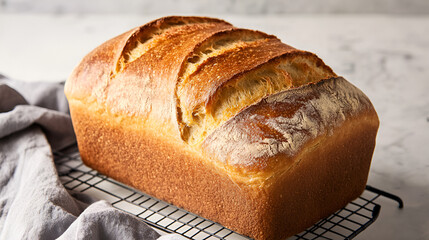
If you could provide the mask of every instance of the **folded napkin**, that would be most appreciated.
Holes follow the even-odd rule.
[[[52,153],[75,143],[75,139],[66,101],[61,83],[30,83],[14,81],[0,75],[0,239],[149,239],[158,239],[160,235],[137,218],[113,207],[105,201],[94,201],[87,197],[72,196],[63,186],[59,180]],[[161,239],[179,239],[179,235],[165,235]]]

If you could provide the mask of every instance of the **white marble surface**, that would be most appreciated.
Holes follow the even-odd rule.
[[[429,51],[429,16],[408,17],[402,16],[360,15],[288,15],[267,17],[233,16],[219,16],[241,27],[258,29],[276,35],[290,45],[317,53],[338,74],[343,76],[363,90],[372,101],[380,117],[381,123],[369,179],[369,184],[401,196],[405,203],[405,209],[399,210],[393,201],[382,201],[382,210],[378,220],[355,239],[429,239]],[[0,73],[10,77],[28,81],[53,81],[64,80],[83,56],[93,48],[104,41],[132,27],[140,25],[159,16],[121,15],[22,15],[1,13],[0,18]]]
[[[164,0],[160,1],[146,0],[123,0],[119,1],[115,0],[90,1],[84,0],[14,0],[0,0],[0,12],[52,13],[74,13],[97,14],[101,13],[118,14],[168,14],[172,12],[179,14],[217,14],[221,13],[228,14],[275,14],[296,13],[300,14],[307,13],[372,13],[395,14],[429,14],[429,1],[425,0],[328,0],[321,1],[317,0],[215,0]]]

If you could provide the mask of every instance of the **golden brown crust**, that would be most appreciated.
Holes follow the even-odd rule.
[[[199,65],[197,69],[188,77],[190,78],[185,86],[183,86],[183,94],[181,100],[182,106],[189,109],[193,109],[200,104],[208,101],[212,95],[216,92],[218,88],[234,77],[245,72],[255,68],[270,60],[287,52],[295,50],[294,48],[280,42],[280,40],[274,38],[270,38],[244,44],[242,46],[233,49],[215,57],[207,59],[206,61]]]
[[[218,19],[195,17],[169,17],[157,20],[123,34],[103,44],[88,55],[74,71],[67,82],[65,92],[68,97],[78,99],[91,96],[91,99],[107,106],[113,113],[130,115],[149,120],[148,125],[164,129],[164,133],[180,139],[177,123],[175,98],[174,93],[181,64],[197,44],[214,33],[233,28],[230,24]],[[144,42],[143,45],[150,45],[146,48],[141,48],[134,42],[138,42],[139,36],[146,39],[144,30],[152,32],[155,27],[162,33],[160,37],[151,42]],[[123,57],[136,48],[138,57],[134,56],[132,61],[128,58]],[[149,121],[156,118],[156,121]]]
[[[161,128],[166,130],[166,134],[170,134],[175,137],[179,138],[176,115],[172,115],[176,112],[176,104],[174,94],[178,74],[180,70],[180,66],[188,54],[193,48],[195,44],[216,32],[231,28],[229,24],[207,23],[199,24],[185,25],[164,33],[165,38],[161,40],[137,59],[129,64],[123,71],[117,74],[106,89],[106,102],[112,112],[123,113],[149,119],[156,119],[153,127]]]
[[[256,232],[262,231],[267,202],[263,193],[255,193],[251,188],[244,186],[239,187],[226,174],[207,164],[200,154],[196,153],[184,143],[159,134],[156,129],[148,129],[140,127],[145,123],[137,119],[125,116],[120,121],[113,115],[99,105],[77,100],[70,100],[70,106],[73,123],[78,140],[79,150],[85,164],[108,176],[166,201],[232,228],[244,234],[251,236]],[[253,199],[249,196],[260,195],[259,199]]]
[[[236,116],[220,126],[204,140],[202,147],[203,151],[214,160],[220,161],[219,164],[232,171],[234,176],[247,182],[250,180],[267,184],[267,179],[273,179],[273,175],[280,173],[287,172],[297,154],[306,149],[307,144],[321,136],[331,133],[348,119],[354,117],[364,111],[373,110],[372,104],[362,92],[344,79],[340,77],[320,81],[320,82],[281,92],[263,99],[259,102],[243,110]],[[374,124],[379,124],[374,112]]]
[[[115,67],[114,59],[118,58],[121,50],[121,46],[124,46],[129,37],[136,29],[133,29],[104,43],[89,53],[74,70],[68,79],[65,86],[65,93],[69,96],[78,99],[82,99],[90,97],[92,98],[96,98],[97,90],[102,88],[110,78],[111,72]]]
[[[100,105],[72,99],[69,104],[82,158],[87,165],[110,177],[219,223],[240,233],[256,239],[283,239],[303,230],[321,218],[326,216],[339,209],[358,196],[364,189],[374,146],[376,130],[378,126],[375,122],[376,116],[374,110],[366,111],[341,125],[330,136],[324,135],[311,142],[307,148],[290,160],[295,163],[288,173],[277,175],[274,184],[261,188],[254,185],[234,182],[227,171],[222,170],[212,164],[203,156],[195,152],[185,144],[158,134],[155,129],[144,129],[140,120],[124,115],[120,121],[105,109],[100,109]]]
[[[163,33],[173,28],[192,24],[201,23],[217,23],[223,25],[230,25],[230,24],[222,20],[214,18],[190,17],[174,16],[168,16],[170,17],[165,17],[155,20],[135,29],[132,33],[128,38],[126,43],[122,50],[120,55],[116,61],[118,65],[115,71],[118,72],[122,70],[125,65],[135,59],[128,54],[135,50],[138,44],[144,44],[152,40]]]
[[[343,206],[362,192],[367,178],[378,127],[378,118],[370,102],[363,93],[345,80],[339,77],[314,54],[298,50],[280,42],[277,38],[260,32],[235,28],[222,20],[197,17],[166,17],[129,31],[106,42],[86,56],[67,81],[65,89],[82,158],[86,164],[103,173],[136,188],[222,224],[238,232],[256,239],[281,239],[298,232]],[[196,138],[194,142],[188,142],[185,133]]]
[[[334,130],[332,134],[319,137],[310,147],[305,148],[295,159],[295,164],[288,172],[278,176],[275,183],[265,190],[269,196],[270,216],[272,216],[273,224],[272,232],[267,234],[272,239],[284,239],[309,227],[319,220],[328,216],[359,196],[363,191],[365,187],[375,144],[375,139],[378,126],[378,120],[374,110],[370,109],[350,119]]]

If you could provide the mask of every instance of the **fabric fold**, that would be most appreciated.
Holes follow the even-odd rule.
[[[121,211],[104,201],[93,201],[91,197],[83,197],[82,193],[77,194],[83,201],[76,199],[64,188],[59,179],[52,155],[52,150],[57,151],[76,143],[66,101],[61,83],[27,83],[10,80],[0,75],[0,239],[146,239],[150,240],[156,239],[161,235],[134,216]]]

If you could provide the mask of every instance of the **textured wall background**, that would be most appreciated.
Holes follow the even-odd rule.
[[[317,0],[198,0],[167,0],[163,1],[159,0],[0,0],[0,13],[5,12],[14,13],[18,12],[49,13],[98,13],[102,14],[107,13],[122,14],[126,13],[135,14],[272,14],[295,13],[372,13],[395,14],[429,14],[429,0]]]

